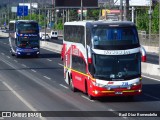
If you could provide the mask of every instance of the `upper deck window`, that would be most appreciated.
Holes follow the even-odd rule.
[[[120,47],[125,46],[135,45],[139,44],[138,36],[136,28],[131,26],[132,27],[115,27],[117,26],[113,27],[103,26],[100,26],[93,28],[92,33],[93,39],[93,43],[95,47],[96,49],[96,47],[109,46],[122,46]]]
[[[17,29],[18,33],[22,34],[25,33],[38,33],[39,32],[39,28],[37,23],[29,23],[21,22],[17,24]]]

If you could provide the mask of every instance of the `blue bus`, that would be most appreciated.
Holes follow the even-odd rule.
[[[32,20],[14,20],[9,22],[9,37],[10,51],[13,56],[15,55],[16,57],[25,56],[34,56],[38,57],[40,53],[40,41],[39,30],[39,26],[37,22]]]

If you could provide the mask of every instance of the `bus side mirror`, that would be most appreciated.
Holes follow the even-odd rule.
[[[98,36],[94,36],[93,39],[94,42],[97,42],[99,40]]]
[[[93,40],[94,45],[98,45],[99,38],[97,37],[99,36],[95,36],[94,35]]]

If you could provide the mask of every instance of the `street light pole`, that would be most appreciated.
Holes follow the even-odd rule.
[[[24,18],[24,0],[23,1],[23,20]]]
[[[159,1],[159,69],[160,67],[160,0]]]
[[[151,42],[151,26],[152,20],[151,22],[152,17],[151,19],[152,15],[152,11],[151,8],[152,0],[150,0],[149,15],[149,45]]]
[[[32,1],[30,0],[30,19],[31,21],[32,9],[31,11],[32,5]]]
[[[81,15],[80,19],[82,22],[83,18],[83,0],[81,0]]]
[[[120,20],[123,21],[123,0],[120,0]]]

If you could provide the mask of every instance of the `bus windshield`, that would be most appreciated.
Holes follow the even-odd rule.
[[[17,43],[19,47],[24,48],[29,47],[27,48],[31,48],[38,47],[39,49],[39,37],[37,36],[34,36],[30,37],[19,37],[18,39],[18,43]]]
[[[28,23],[24,22],[21,22],[17,24],[17,30],[19,34],[28,34],[26,33],[31,34],[35,33],[35,34],[39,33],[39,28],[37,23],[32,22]]]
[[[140,76],[141,69],[140,53],[134,53],[136,54],[125,55],[121,55],[111,56],[113,55],[108,56],[102,55],[94,54],[93,58],[94,62],[94,77],[98,79],[101,79],[110,81],[114,80],[116,81],[132,79]]]
[[[138,35],[137,32],[136,28],[132,26],[128,27],[119,27],[97,26],[99,27],[94,27],[92,31],[93,41],[94,48],[101,49],[106,49],[106,45],[109,49],[109,47],[112,47],[111,49],[115,49],[113,47],[116,46],[115,48],[119,49],[121,49],[119,48],[124,49],[124,47],[130,47],[135,45],[139,45]]]

